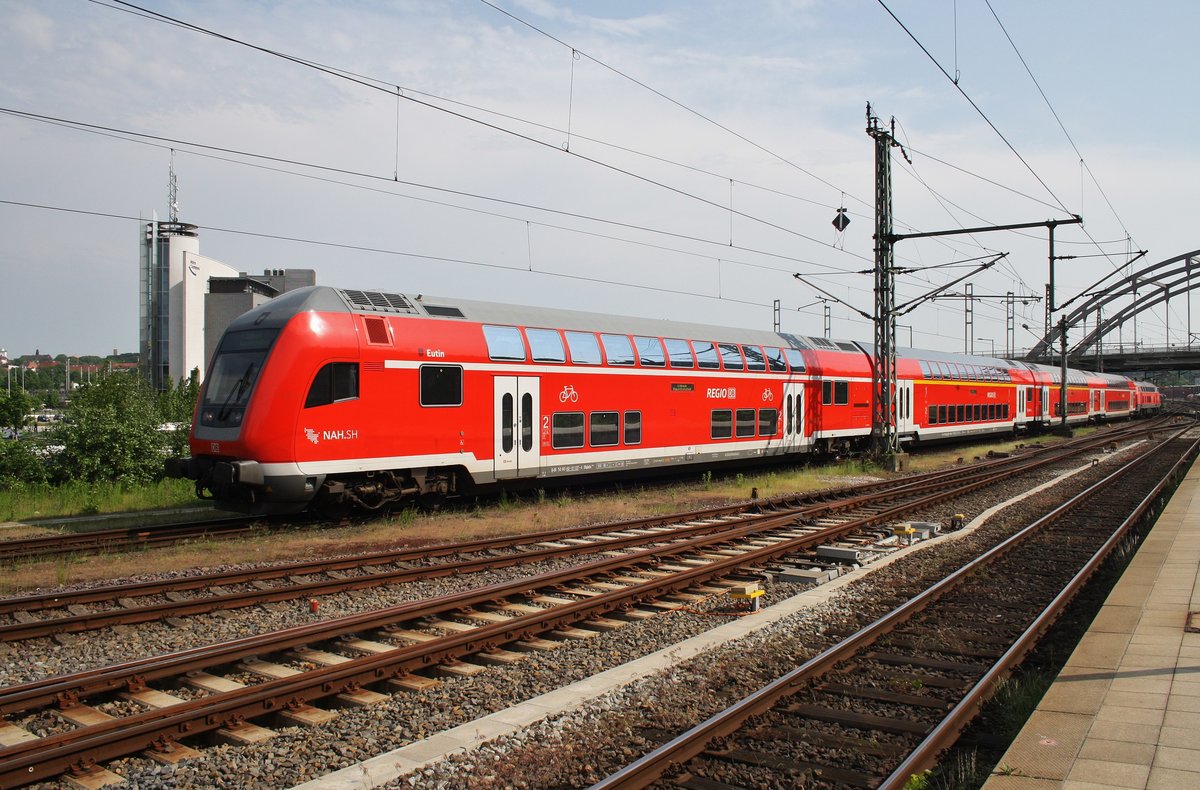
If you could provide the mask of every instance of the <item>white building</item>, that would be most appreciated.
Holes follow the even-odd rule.
[[[155,220],[146,224],[141,242],[139,291],[140,295],[140,364],[152,385],[161,390],[191,376],[195,370],[203,381],[206,366],[225,327],[240,314],[286,290],[315,284],[315,272],[311,270],[267,270],[262,277],[252,277],[218,261],[200,255],[197,226],[176,221],[163,222]]]
[[[197,369],[202,380],[207,360],[205,353],[205,298],[210,277],[236,277],[238,273],[234,268],[199,254],[199,240],[196,226],[187,223],[152,221],[146,225],[141,245],[140,289],[140,355],[143,368],[154,388],[165,389],[168,382],[177,383]]]

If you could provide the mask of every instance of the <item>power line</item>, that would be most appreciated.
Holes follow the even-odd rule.
[[[601,278],[535,269],[527,269],[482,261],[375,247],[215,226],[197,223],[207,233],[220,233],[370,253],[516,272],[524,272],[573,280],[607,284],[675,295],[702,298],[760,307],[771,307],[770,303],[755,302],[723,296],[663,287],[616,282],[610,278]],[[50,211],[126,221],[146,222],[144,217],[61,207],[15,200],[0,199],[0,204]],[[739,265],[754,266],[723,258],[710,257],[709,260]]]
[[[830,265],[716,240],[532,204],[421,183],[336,167],[156,135],[0,107],[0,113],[136,143],[178,150],[185,146],[359,178],[407,186],[592,222],[745,252],[840,270]],[[372,190],[411,199],[523,222],[531,220],[432,200],[381,190]],[[255,167],[362,189],[372,188],[330,179],[216,157],[211,157],[249,167]],[[194,151],[183,151],[196,156],[212,156]],[[868,259],[853,253],[844,253],[861,260]],[[549,227],[561,227],[538,222]]]
[[[716,172],[701,167],[582,134],[572,129],[570,133],[572,140],[583,140],[590,143],[708,176],[724,181],[733,181],[740,185],[830,210],[837,210],[838,206]],[[458,100],[409,86],[395,86],[403,93],[415,94],[433,100],[443,102],[559,134],[567,134],[567,130],[561,128],[472,103]],[[101,0],[87,0],[92,3],[106,8],[186,30],[192,30],[187,25],[145,14],[130,9],[111,6]],[[378,79],[346,69],[337,69],[346,74],[383,85],[389,88],[393,86]],[[848,211],[853,216],[871,220],[871,215]]]
[[[625,72],[594,57],[507,10],[502,8],[487,0],[479,0],[484,4],[524,26],[589,60],[683,110],[722,130],[768,155],[831,188],[843,192],[864,205],[869,206],[873,205],[833,184],[774,151],[752,140],[722,123],[650,86]]]
[[[954,86],[957,91],[961,94],[1033,176],[1066,214],[1072,214],[1045,182],[1000,131],[970,96],[965,91],[957,80],[952,77],[921,42],[888,7],[883,0],[877,0],[880,6],[887,12],[938,69]]]
[[[555,144],[425,101],[404,94],[393,86],[371,78],[356,77],[340,69],[261,46],[138,6],[126,0],[113,0],[113,2],[168,21],[181,27],[270,55],[367,88],[403,98],[407,101],[444,113],[567,155],[712,207],[791,235],[825,246],[824,242],[800,232],[712,201],[682,189],[589,156],[561,148]]]
[[[985,0],[986,5],[1015,53],[1073,149],[1079,158],[1081,164],[1085,168],[1124,232],[1128,235],[1128,231],[1112,203],[1095,177],[1055,109],[1014,41],[992,6],[990,0]]]

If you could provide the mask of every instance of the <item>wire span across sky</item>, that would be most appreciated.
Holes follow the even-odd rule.
[[[1200,16],[1187,2],[1164,4],[1155,23],[1116,2],[1027,10],[964,0],[936,9],[925,3],[775,4],[748,14],[733,5],[702,3],[415,2],[335,8],[323,3],[76,2],[13,2],[0,7],[0,108],[1,161],[0,230],[7,292],[31,294],[53,281],[57,303],[90,321],[84,333],[16,301],[0,323],[0,343],[11,353],[105,353],[137,347],[137,220],[108,217],[166,217],[167,169],[174,149],[181,219],[201,226],[201,252],[250,273],[271,268],[314,268],[319,282],[769,329],[779,299],[783,331],[820,335],[822,323],[814,292],[790,275],[802,268],[848,305],[870,311],[872,246],[873,145],[864,133],[866,103],[897,120],[898,138],[917,152],[912,166],[896,158],[894,211],[904,232],[1085,216],[1083,229],[1059,230],[1055,243],[1080,256],[1055,270],[1067,298],[1145,247],[1152,262],[1190,249],[1185,218],[1196,212],[1185,186],[1197,165],[1186,134],[1193,108],[1169,107],[1171,88],[1197,69],[1184,56],[1183,31]],[[948,262],[999,252],[1010,254],[973,283],[975,292],[1040,296],[1047,270],[1045,236],[1027,232],[902,242],[900,301],[949,281]],[[909,315],[914,345],[948,349],[1003,347],[1004,305],[990,300],[974,304],[974,338],[964,338],[963,305],[942,300]],[[871,329],[854,308],[831,306],[835,336],[869,341]],[[1167,313],[1145,317],[1139,336],[1166,335]],[[1016,321],[1040,327],[1042,306],[1025,299]],[[852,223],[841,236],[830,225],[836,207],[848,207]],[[1126,57],[1092,45],[1120,41]],[[1172,304],[1171,331],[1187,323]]]

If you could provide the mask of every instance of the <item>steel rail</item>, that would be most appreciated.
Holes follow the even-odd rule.
[[[134,549],[178,542],[209,534],[209,531],[195,532],[197,525],[219,525],[223,522],[230,522],[230,528],[215,530],[220,533],[253,531],[253,527],[238,529],[235,524],[251,524],[261,519],[231,517],[187,524],[158,525],[78,533],[71,533],[12,540],[0,540],[0,562],[10,562],[18,560],[32,560],[97,549],[112,551]],[[880,490],[895,485],[895,481],[881,481],[854,487],[860,491]],[[786,496],[763,501],[761,505],[769,507],[795,498]],[[930,474],[954,475],[954,471]],[[733,505],[726,508],[732,510],[745,506]],[[1144,426],[1136,430],[1153,430]],[[821,492],[810,496],[821,497]],[[1087,441],[1092,437],[1086,437],[1080,441]]]
[[[630,790],[647,787],[673,765],[680,765],[700,754],[713,739],[735,733],[748,718],[768,712],[777,702],[851,657],[920,611],[981,568],[998,559],[1035,532],[1110,485],[1113,481],[1147,460],[1152,452],[1147,452],[1127,463],[1101,481],[1013,535],[885,615],[729,707],[591,786],[588,790]],[[1172,440],[1174,435],[1159,445]]]
[[[112,625],[148,622],[171,616],[186,616],[277,601],[325,595],[386,584],[492,569],[572,554],[584,554],[732,528],[733,524],[709,524],[675,528],[669,533],[598,539],[591,545],[576,544],[570,547],[534,549],[509,555],[406,568],[356,577],[308,581],[272,589],[224,593],[184,601],[120,607],[105,611],[0,625],[0,642],[97,629]],[[0,600],[0,613],[65,607],[71,604],[205,586],[195,581],[202,577],[214,585],[245,582],[372,565],[403,562],[454,553],[455,547],[465,553],[635,529],[648,529],[685,520],[727,517],[756,508],[760,513],[742,516],[749,519],[771,516],[788,500],[780,498],[769,502],[732,505],[646,519],[634,519],[601,526],[564,528],[523,536],[485,539],[424,549],[407,549],[327,562],[319,561],[291,564],[282,568],[229,572],[185,580],[181,586],[173,580],[55,594]],[[1000,467],[1028,466],[1033,454],[989,464],[923,476],[876,488],[891,495],[934,489],[952,480],[967,480],[997,473]],[[844,499],[826,499],[818,504],[789,507],[786,512],[796,518],[814,519],[855,508],[871,501],[873,495],[846,488],[837,493],[855,494]],[[1081,448],[1056,446],[1039,455],[1058,461],[1059,455],[1080,452]]]
[[[109,759],[152,746],[156,739],[184,737],[215,729],[232,722],[281,710],[283,700],[305,703],[496,647],[617,610],[750,567],[868,525],[894,520],[899,515],[990,484],[985,478],[962,486],[964,490],[947,489],[845,524],[618,590],[449,636],[430,643],[399,647],[386,653],[361,657],[330,667],[152,711],[10,747],[0,749],[0,783],[50,778],[84,759]],[[318,640],[497,600],[518,590],[539,589],[662,558],[662,550],[649,550],[630,556],[599,560],[584,567],[444,597],[433,607],[420,602],[340,619],[339,625],[317,624],[289,629],[269,638],[249,637],[222,645],[197,648],[160,659],[145,659],[105,669],[14,687],[0,697],[0,711],[8,713],[54,703],[67,704],[102,691],[137,690],[150,681],[231,662],[268,650],[274,652]],[[704,548],[720,542],[713,538],[696,538],[691,548]],[[758,523],[733,532],[748,534],[763,529]],[[687,548],[672,546],[667,555],[686,553]]]
[[[1175,485],[1200,452],[1200,440],[1196,440],[1155,487],[1138,505],[1011,646],[894,771],[880,785],[880,790],[903,790],[911,776],[933,766],[942,752],[954,744],[963,730],[995,692],[1012,668],[1019,665],[1087,582],[1134,527],[1153,510],[1157,501],[1170,485]]]
[[[685,571],[674,576],[637,585],[437,640],[436,645],[412,645],[289,678],[145,713],[0,751],[0,780],[32,781],[31,772],[45,779],[87,758],[107,759],[151,746],[156,739],[181,737],[280,709],[282,698],[297,703],[314,700],[431,665],[535,635],[719,577],[873,523],[892,520],[905,511],[922,507],[990,483],[986,478],[965,486],[959,491],[944,489],[937,493],[834,528]],[[387,619],[402,621],[511,594],[515,585],[494,585],[476,594],[447,596],[447,605],[432,611],[408,603],[384,611],[392,616],[378,617],[379,613],[343,618],[341,629],[304,626],[282,632],[285,638],[252,644],[253,637],[224,645],[183,652],[167,658],[172,667],[168,671],[149,658],[121,666],[123,677],[100,670],[10,689],[43,696],[40,705],[55,701],[66,706],[87,693],[124,688],[139,690],[147,681],[187,671],[186,660],[199,659],[196,668],[229,663],[267,649],[274,651],[367,628],[387,626]],[[616,568],[688,551],[686,547],[671,547],[671,551],[647,551],[613,560],[600,560],[562,577],[562,581],[577,581]],[[521,582],[539,588],[553,585],[560,574],[546,574]],[[721,541],[697,538],[692,549]],[[761,523],[734,532],[751,533],[762,529]],[[30,705],[17,703],[13,710],[23,710]],[[11,694],[3,699],[12,704]]]
[[[127,550],[162,545],[212,535],[238,534],[253,531],[262,519],[245,517],[219,517],[200,521],[83,532],[65,532],[53,535],[5,540],[0,540],[0,562],[8,563],[40,559],[90,551],[104,551]]]

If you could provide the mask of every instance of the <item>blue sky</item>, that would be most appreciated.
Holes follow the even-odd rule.
[[[974,0],[888,0],[892,10],[1016,149],[1019,159],[878,2],[636,3],[495,0],[495,4],[559,39],[561,44],[480,2],[144,2],[139,5],[249,42],[397,85],[413,97],[530,137],[532,141],[236,45],[121,11],[110,2],[1,0],[0,10],[0,107],[287,160],[288,164],[172,143],[144,144],[0,113],[0,316],[0,345],[9,351],[84,354],[137,350],[137,222],[12,205],[22,203],[133,217],[167,214],[167,174],[174,146],[181,219],[201,226],[201,252],[252,274],[268,268],[314,268],[321,284],[503,301],[770,329],[777,298],[784,331],[821,334],[819,294],[791,276],[798,271],[851,306],[830,305],[835,337],[870,340],[871,328],[852,308],[870,311],[872,245],[873,147],[864,130],[866,101],[896,127],[914,162],[894,158],[895,215],[904,228],[927,230],[1083,216],[1086,226],[1058,229],[1059,254],[1093,255],[1058,265],[1061,302],[1121,265],[1128,249],[1148,249],[1151,264],[1200,247],[1191,227],[1198,210],[1196,60],[1190,54],[1200,6],[1191,2],[1009,2]],[[1047,267],[1044,231],[900,242],[898,256],[912,267],[945,264],[995,251],[1009,258],[973,280],[975,294],[1041,294]],[[999,301],[976,302],[972,339],[967,341],[961,300],[927,304],[902,320],[917,347],[984,352],[1004,347],[1004,311]],[[899,280],[901,302],[966,271],[949,267]],[[1139,340],[1164,343],[1168,316],[1161,309],[1139,320]],[[1181,296],[1171,302],[1171,341],[1186,342],[1187,305]],[[829,223],[839,204],[851,210],[852,224],[839,241]],[[994,10],[1059,117],[1056,121],[990,9]],[[1042,306],[1021,305],[1017,322],[1041,326]],[[1034,336],[1018,329],[1016,345],[1029,346]]]

